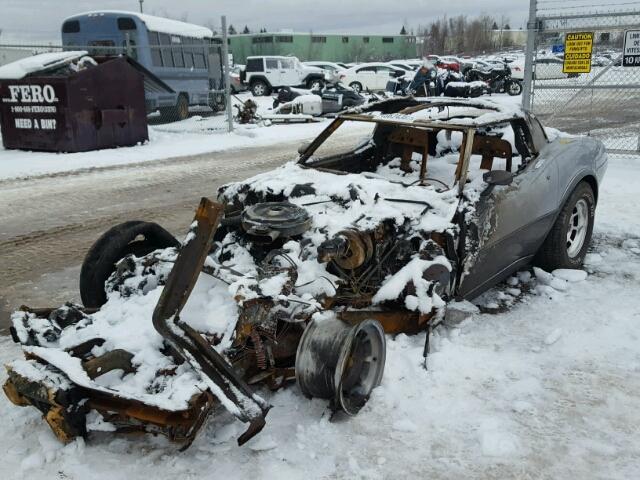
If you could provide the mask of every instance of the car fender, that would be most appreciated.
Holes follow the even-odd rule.
[[[558,162],[560,181],[560,186],[564,185],[564,189],[561,188],[559,198],[558,213],[576,187],[581,181],[586,180],[591,185],[597,202],[599,190],[599,183],[602,179],[607,165],[607,157],[604,146],[600,141],[590,137],[579,137],[566,139],[561,138],[556,141],[568,147],[567,155],[562,157],[566,160],[572,157],[576,159],[575,162]]]
[[[273,86],[266,76],[264,75],[251,75],[248,80],[247,82],[250,86],[254,81],[259,80],[261,80],[265,82],[270,88],[273,88]]]

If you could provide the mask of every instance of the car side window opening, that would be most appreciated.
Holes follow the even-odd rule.
[[[246,72],[263,72],[264,70],[263,63],[263,59],[261,58],[251,58],[247,60]]]
[[[288,58],[284,58],[280,60],[283,69],[291,69],[295,68],[295,63],[293,59]]]
[[[268,70],[274,70],[278,69],[278,60],[273,58],[267,58],[265,61],[267,71]]]
[[[370,67],[364,67],[357,70],[357,73],[369,72],[374,73],[376,72],[376,67],[372,66],[368,66]]]

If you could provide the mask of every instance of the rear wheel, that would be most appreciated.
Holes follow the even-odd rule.
[[[560,268],[576,269],[582,266],[590,243],[593,229],[595,213],[595,197],[591,186],[586,182],[581,182],[575,189],[563,207],[552,229],[549,233],[537,255],[535,263],[548,271]]]
[[[82,301],[85,307],[98,308],[106,302],[105,283],[114,271],[116,263],[127,255],[143,256],[157,249],[172,247],[179,247],[180,243],[166,230],[155,223],[139,221],[129,221],[115,226],[105,232],[92,246],[87,253],[82,265],[80,275],[80,292]]]
[[[507,86],[507,93],[512,96],[516,96],[521,94],[522,92],[522,86],[520,82],[514,81],[510,81]]]
[[[182,94],[178,96],[176,106],[172,107],[163,107],[159,109],[161,116],[162,120],[169,122],[177,121],[182,120],[188,118],[189,112],[189,105],[188,98]]]
[[[266,96],[270,94],[271,89],[265,81],[259,79],[252,82],[250,87],[252,92],[253,96]]]
[[[357,82],[353,82],[348,85],[357,93],[360,93],[363,89],[363,87],[361,83]]]

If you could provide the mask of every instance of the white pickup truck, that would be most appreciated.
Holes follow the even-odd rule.
[[[296,57],[282,56],[252,56],[247,58],[244,74],[243,83],[247,84],[254,96],[270,95],[273,91],[285,86],[307,88],[313,90],[322,88],[325,82],[325,74],[322,69],[302,64]]]

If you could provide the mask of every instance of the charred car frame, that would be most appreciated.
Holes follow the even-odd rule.
[[[260,384],[274,390],[296,380],[305,396],[329,399],[333,408],[355,415],[382,379],[385,357],[385,334],[427,332],[442,319],[448,301],[473,298],[532,261],[547,269],[580,267],[590,240],[598,191],[608,161],[601,143],[589,137],[569,137],[546,131],[533,115],[488,101],[439,98],[419,101],[408,96],[359,107],[339,116],[310,144],[301,148],[298,160],[245,181],[222,186],[216,202],[203,198],[185,241],[181,243],[158,225],[136,221],[115,226],[94,243],[83,263],[80,286],[84,306],[69,304],[57,309],[22,309],[13,315],[12,335],[23,347],[26,358],[7,364],[6,395],[17,405],[37,407],[60,440],[68,441],[94,430],[161,433],[187,446],[218,403],[250,427],[238,440],[243,443],[262,429],[270,405],[253,390]],[[373,132],[349,148],[322,150],[344,124],[356,124],[347,137],[368,128]]]

